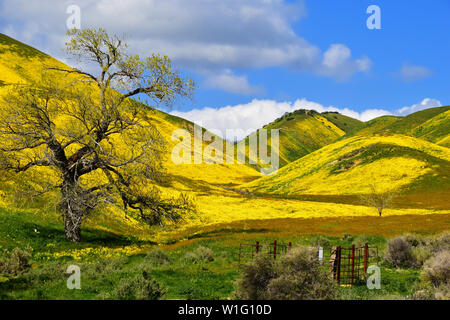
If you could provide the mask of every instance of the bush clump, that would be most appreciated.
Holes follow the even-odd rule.
[[[190,252],[186,253],[185,258],[188,261],[192,263],[206,263],[214,261],[214,253],[211,249],[201,246],[200,245],[194,252]]]
[[[160,249],[161,248],[157,248],[152,250],[145,256],[145,262],[150,264],[153,265],[162,265],[167,264],[171,262],[171,260],[167,253]]]
[[[50,262],[38,267],[39,268],[32,269],[27,273],[24,276],[27,282],[38,285],[46,282],[58,280],[62,280],[66,278],[66,271],[67,267],[63,264],[59,262]]]
[[[267,299],[267,288],[271,280],[276,279],[275,262],[270,256],[258,255],[252,262],[244,266],[240,272],[240,276],[236,283],[235,297],[238,299],[249,300],[260,300]]]
[[[442,285],[450,282],[450,251],[443,251],[438,253],[434,256],[429,259],[425,262],[422,274],[426,280],[430,281],[431,284],[436,288]]]
[[[384,256],[384,260],[388,263],[396,267],[405,267],[403,268],[416,267],[417,265],[417,261],[413,253],[411,245],[402,237],[397,237],[388,241],[386,251]]]
[[[159,300],[166,294],[167,290],[160,284],[154,280],[148,272],[143,271],[136,277],[132,279],[127,278],[120,281],[114,292],[115,299],[123,300]]]
[[[432,251],[436,253],[444,251],[450,251],[450,232],[446,232],[442,234],[434,239],[434,241],[432,241]]]
[[[424,285],[423,289],[417,292],[413,296],[414,299],[429,299],[450,300],[450,250],[445,250],[437,253],[425,262],[422,272],[422,276],[424,281]]]
[[[298,248],[275,262],[271,258],[260,256],[244,267],[236,285],[235,297],[239,299],[247,299],[258,300],[262,299],[277,300],[326,300],[336,298],[336,284],[330,279],[329,275],[322,267],[318,259],[315,251],[308,248]]]
[[[22,249],[18,248],[14,248],[9,256],[5,258],[0,260],[0,273],[15,275],[21,274],[27,272],[31,266],[29,262],[31,258],[31,248]]]
[[[314,245],[320,247],[329,247],[331,246],[330,241],[329,239],[321,235],[316,235],[318,236],[314,236],[312,240]]]
[[[411,247],[427,246],[428,242],[427,239],[424,238],[416,234],[411,234],[409,233],[402,236],[402,238],[411,245]]]

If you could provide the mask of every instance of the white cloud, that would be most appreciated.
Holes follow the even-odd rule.
[[[155,51],[164,53],[173,58],[177,65],[191,71],[206,74],[227,69],[240,70],[255,68],[278,67],[313,73],[342,80],[358,72],[366,71],[372,66],[368,57],[352,58],[350,49],[343,44],[334,44],[324,52],[319,48],[299,36],[292,28],[292,23],[305,15],[303,1],[295,4],[282,0],[227,0],[221,1],[199,0],[132,0],[128,1],[112,0],[79,0],[74,3],[81,7],[81,27],[102,27],[113,32],[128,35],[130,50],[145,56]],[[7,27],[2,30],[59,58],[63,55],[61,49],[64,42],[67,15],[66,8],[71,2],[52,0],[29,1],[23,0],[3,0],[0,4],[0,18]]]
[[[324,106],[318,103],[304,99],[299,99],[294,102],[279,102],[272,100],[261,100],[255,99],[248,103],[223,107],[218,109],[206,107],[202,109],[195,109],[186,112],[174,111],[171,114],[190,120],[220,135],[225,138],[226,131],[230,130],[234,132],[241,132],[238,138],[241,139],[250,132],[254,131],[282,116],[285,112],[292,112],[299,109],[304,109],[315,110],[319,112],[332,111],[336,111],[340,113],[363,121],[367,121],[378,116],[390,114],[387,110],[370,109],[360,113],[347,108],[340,109],[333,106]]]
[[[427,68],[423,66],[417,66],[407,64],[403,65],[400,71],[400,74],[404,82],[412,82],[420,80],[428,77],[432,74],[430,70]]]
[[[430,108],[438,107],[442,106],[441,102],[438,100],[430,98],[425,98],[420,103],[409,106],[406,106],[396,111],[396,114],[401,116],[406,115],[422,110]]]
[[[321,113],[327,111],[333,111],[365,122],[378,117],[386,115],[393,115],[404,116],[427,108],[438,107],[442,104],[436,99],[427,98],[418,104],[401,108],[392,112],[382,109],[367,109],[360,112],[347,108],[339,108],[332,106],[326,106],[303,98],[299,99],[294,102],[280,102],[273,100],[261,100],[255,99],[248,103],[231,106],[226,106],[218,109],[206,107],[202,109],[195,109],[186,112],[174,111],[170,113],[194,122],[225,138],[227,129],[234,132],[232,133],[240,132],[237,139],[241,139],[250,133],[258,129],[280,117],[287,112],[292,112],[299,109],[315,110]]]
[[[321,72],[326,75],[332,76],[339,79],[344,80],[348,78],[352,75],[357,72],[365,72],[369,70],[372,64],[371,60],[369,58],[365,57],[355,60],[351,60],[351,50],[344,45],[340,44],[332,44],[329,49],[324,52],[323,56],[322,67]]]
[[[227,69],[221,73],[209,75],[206,79],[204,83],[205,87],[212,88],[221,89],[227,92],[238,94],[251,95],[262,93],[264,91],[261,87],[250,85],[246,76],[238,76],[234,74],[231,70]]]

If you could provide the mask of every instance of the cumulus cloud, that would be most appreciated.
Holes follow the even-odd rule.
[[[422,110],[430,108],[438,107],[442,106],[441,102],[438,100],[430,98],[424,98],[420,103],[411,105],[412,106],[406,106],[397,110],[396,113],[397,115],[401,115],[401,116],[416,112]]]
[[[348,116],[365,121],[383,115],[392,114],[388,111],[379,109],[372,109],[366,110],[361,113],[347,108],[340,109],[333,106],[324,106],[316,102],[310,101],[306,99],[299,99],[294,102],[279,102],[272,100],[261,100],[255,99],[248,103],[223,107],[218,109],[206,107],[202,109],[195,109],[186,112],[174,111],[171,114],[190,120],[202,126],[223,137],[228,139],[227,130],[236,135],[238,139],[241,139],[250,133],[258,129],[280,117],[287,112],[292,112],[299,109],[315,110],[319,112],[332,111],[336,111]]]
[[[212,88],[221,89],[227,92],[239,94],[250,95],[259,94],[263,92],[263,88],[249,84],[248,80],[246,76],[238,76],[234,74],[231,70],[227,69],[220,73],[209,75],[206,79],[204,83],[205,87]]]
[[[431,71],[427,68],[423,66],[417,66],[407,64],[403,65],[400,71],[400,74],[404,82],[412,82],[420,80],[428,77],[431,76]]]
[[[384,109],[367,109],[359,112],[348,108],[338,108],[334,106],[326,106],[303,98],[292,102],[287,101],[283,102],[279,102],[274,100],[261,100],[255,99],[248,103],[231,106],[226,106],[218,109],[207,107],[200,109],[195,109],[186,112],[174,111],[171,114],[187,119],[196,123],[229,140],[230,136],[227,134],[227,130],[238,138],[238,140],[243,138],[250,133],[258,129],[280,117],[287,112],[291,112],[300,109],[314,110],[321,113],[328,111],[338,112],[342,114],[365,122],[381,116],[390,115],[404,116],[424,109],[442,106],[437,99],[426,98],[420,103],[398,109],[392,112]]]
[[[324,52],[298,35],[292,28],[292,23],[305,15],[304,2],[292,3],[282,0],[228,0],[220,1],[198,0],[132,0],[128,1],[110,0],[79,0],[73,3],[81,7],[81,27],[102,27],[113,32],[127,35],[131,51],[144,55],[157,51],[168,55],[182,68],[202,74],[221,72],[226,69],[241,70],[254,68],[281,67],[292,70],[309,72],[338,79],[345,79],[358,72],[366,72],[372,64],[368,57],[353,58],[350,49],[343,44],[333,44]],[[73,2],[50,0],[31,1],[21,0],[3,0],[0,4],[0,17],[5,27],[1,30],[39,48],[59,58],[63,55],[61,49],[64,42],[67,16],[66,7]],[[233,90],[227,82],[226,74],[221,80],[213,78],[212,83],[222,82],[222,87]],[[245,93],[254,90],[249,84]],[[242,76],[238,81],[245,82]]]
[[[352,75],[357,72],[365,72],[369,70],[372,64],[371,60],[367,57],[363,57],[359,59],[353,60],[351,57],[351,52],[349,48],[344,45],[340,44],[332,44],[329,49],[324,52],[323,57],[322,65],[319,71],[326,75],[332,76],[338,79],[344,80],[348,78]]]

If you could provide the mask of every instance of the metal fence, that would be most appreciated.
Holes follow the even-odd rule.
[[[378,247],[371,247],[366,243],[364,246],[360,247],[353,245],[349,248],[343,248],[339,246],[331,248],[330,262],[331,272],[333,277],[340,285],[353,285],[356,279],[362,279],[367,272],[368,266],[372,260],[378,256]]]
[[[356,279],[363,277],[367,271],[368,265],[374,258],[378,256],[378,247],[370,246],[366,243],[364,246],[360,247],[353,245],[349,248],[345,248],[338,246],[329,248],[317,247],[310,247],[311,249],[316,250],[318,259],[321,263],[329,262],[331,275],[334,280],[341,285],[353,285]],[[269,256],[275,260],[281,256],[285,255],[298,246],[293,246],[291,242],[284,244],[279,243],[275,240],[272,244],[263,244],[258,241],[254,243],[241,243],[239,247],[238,260],[238,273],[242,265],[252,260],[258,255],[264,255]]]

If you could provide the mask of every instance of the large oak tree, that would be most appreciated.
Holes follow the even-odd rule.
[[[88,69],[59,67],[47,68],[39,81],[16,85],[2,100],[0,120],[0,169],[18,173],[38,167],[47,167],[56,172],[59,180],[53,187],[60,191],[59,206],[64,223],[66,237],[75,242],[81,241],[81,228],[83,220],[101,203],[119,200],[126,210],[131,208],[137,211],[142,219],[151,224],[163,224],[169,221],[177,222],[192,206],[186,197],[163,199],[156,187],[150,186],[164,178],[162,162],[165,146],[164,140],[149,118],[150,104],[171,104],[180,97],[190,97],[194,88],[193,81],[180,75],[173,67],[168,57],[155,54],[143,59],[136,55],[127,55],[125,40],[100,29],[85,29],[69,31],[70,39],[66,45],[68,55],[79,60]],[[144,96],[147,106],[131,98]],[[94,70],[93,65],[97,66],[98,73],[86,70]]]

